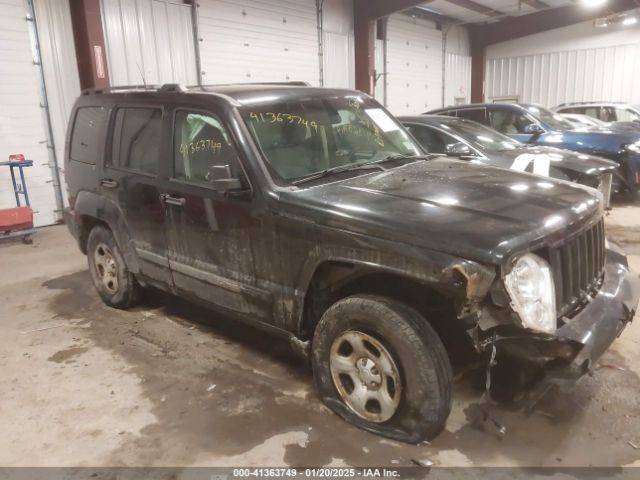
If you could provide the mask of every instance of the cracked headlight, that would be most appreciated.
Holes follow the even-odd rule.
[[[547,262],[535,254],[526,254],[517,260],[512,270],[505,278],[505,285],[511,299],[511,304],[515,312],[519,315],[524,327],[544,332],[551,333],[556,330],[556,313],[555,288],[551,270]]]

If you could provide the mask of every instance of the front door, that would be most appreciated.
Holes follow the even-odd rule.
[[[252,196],[234,144],[220,117],[211,113],[193,110],[176,110],[173,115],[173,171],[163,195],[168,218],[167,227],[170,266],[176,288],[185,295],[194,296],[235,313],[265,322],[272,322],[273,295],[269,290],[259,285],[256,276],[254,256],[264,225],[256,199]],[[212,173],[216,168],[227,168],[233,177],[241,180],[244,191],[223,193],[216,191],[210,181]]]
[[[151,283],[156,283],[162,288],[171,288],[171,274],[168,268],[167,249],[167,238],[165,232],[165,209],[160,200],[159,173],[160,152],[162,148],[162,126],[164,115],[162,107],[141,105],[136,107],[116,108],[115,113],[111,151],[107,158],[102,174],[100,186],[102,193],[118,205],[121,213],[118,218],[114,218],[114,226],[116,238],[129,244],[135,251],[140,272]],[[126,258],[129,264],[135,259]]]

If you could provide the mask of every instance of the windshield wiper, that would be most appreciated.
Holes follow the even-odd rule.
[[[327,169],[296,179],[291,182],[292,185],[297,185],[335,174],[355,170],[362,169],[360,168],[367,169],[376,168],[382,170],[386,170],[381,165],[376,165],[377,161],[373,162],[366,162],[362,163],[338,166]]]
[[[418,159],[422,157],[411,154],[393,154],[383,158],[370,161],[334,167],[299,178],[292,181],[292,185],[297,185],[335,174],[362,169],[366,169],[377,168],[381,170],[387,170],[381,164],[389,161],[407,159]],[[431,155],[426,156],[430,157]]]

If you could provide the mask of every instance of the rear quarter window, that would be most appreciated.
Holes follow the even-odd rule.
[[[70,159],[76,161],[95,165],[100,155],[106,133],[106,128],[108,116],[108,110],[104,107],[83,107],[78,109],[74,121],[70,146]]]

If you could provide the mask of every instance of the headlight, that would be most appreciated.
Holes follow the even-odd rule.
[[[606,174],[602,175],[598,187],[598,189],[603,196],[604,206],[607,210],[610,206],[610,202],[612,187],[612,176],[611,172]]]
[[[511,299],[513,309],[518,313],[524,327],[550,333],[556,331],[556,319],[555,290],[552,273],[546,261],[534,254],[526,254],[518,259],[512,270],[505,278],[505,285]]]

